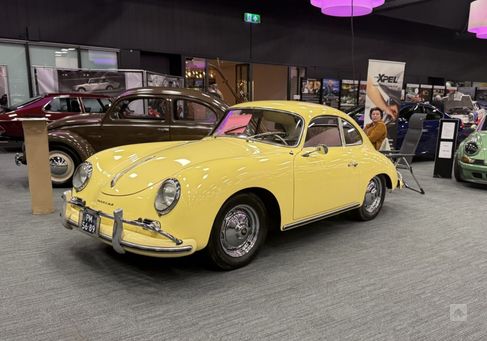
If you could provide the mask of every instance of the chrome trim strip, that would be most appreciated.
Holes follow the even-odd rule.
[[[183,253],[192,251],[193,247],[189,245],[178,247],[155,247],[135,244],[125,241],[121,241],[122,247],[130,248],[138,250],[151,252],[162,253]],[[63,221],[63,225],[68,229],[72,230],[73,229],[78,229],[77,224],[70,220],[65,220],[67,221]],[[112,242],[112,238],[104,234],[99,234],[99,238],[104,240],[108,242]]]
[[[126,168],[115,175],[110,184],[112,188],[113,188],[121,177],[134,168],[156,157],[153,155],[150,156],[136,161],[132,164],[132,165]]]
[[[285,231],[311,223],[336,215],[340,214],[353,209],[361,207],[360,206],[360,204],[356,203],[351,205],[350,205],[321,214],[310,218],[306,218],[297,222],[290,224],[284,225],[282,230]]]

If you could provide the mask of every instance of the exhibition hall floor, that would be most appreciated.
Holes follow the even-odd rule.
[[[379,340],[465,339],[478,340],[487,338],[487,187],[458,183],[450,179],[432,178],[433,162],[414,163],[415,169],[426,191],[424,196],[405,190],[388,194],[382,211],[375,220],[363,223],[341,216],[270,237],[257,258],[249,266],[230,272],[220,272],[207,269],[201,256],[167,260],[115,253],[109,246],[76,232],[66,230],[61,225],[59,215],[62,189],[54,189],[56,212],[45,216],[31,216],[26,167],[15,167],[12,154],[0,150],[0,339],[5,340],[160,340],[257,339],[280,340],[356,339]]]

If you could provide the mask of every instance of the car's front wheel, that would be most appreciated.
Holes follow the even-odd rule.
[[[230,270],[241,267],[247,264],[254,258],[265,239],[267,234],[268,219],[265,207],[259,197],[251,193],[242,193],[235,196],[226,201],[218,213],[213,225],[207,249],[207,253],[212,263],[222,270]]]
[[[112,90],[113,88],[113,86],[109,85],[106,87],[106,90]]]
[[[80,87],[79,89],[78,87],[78,92],[86,92],[86,89],[84,87]]]
[[[366,221],[373,219],[377,216],[381,209],[385,198],[386,186],[384,178],[382,175],[377,175],[370,180],[367,186],[364,199],[362,206],[355,211],[356,217],[360,220]]]
[[[60,187],[69,186],[71,183],[73,175],[79,162],[72,152],[64,149],[58,148],[54,148],[49,151],[49,159],[51,174],[51,180],[54,187]]]

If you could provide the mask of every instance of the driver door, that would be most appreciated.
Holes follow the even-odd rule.
[[[309,125],[303,150],[295,156],[294,165],[294,219],[298,221],[341,210],[351,206],[355,197],[355,186],[358,182],[354,176],[354,167],[350,166],[353,156],[343,142],[343,138],[337,117],[329,116],[323,116],[313,119]],[[328,149],[327,154],[315,150],[318,145],[326,145]]]

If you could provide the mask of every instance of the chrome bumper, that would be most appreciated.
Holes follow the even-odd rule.
[[[159,222],[140,218],[136,220],[127,220],[123,219],[123,210],[119,208],[114,211],[112,215],[99,211],[94,210],[100,217],[104,217],[114,221],[112,237],[99,233],[98,237],[107,241],[111,242],[113,248],[116,252],[121,254],[125,253],[125,248],[129,248],[144,251],[160,253],[183,253],[192,251],[192,245],[187,245],[183,246],[183,241],[166,232],[161,229]],[[123,230],[123,224],[127,224],[139,227],[151,231],[155,232],[174,242],[175,247],[162,247],[148,246],[136,244],[125,241],[122,240]],[[63,212],[61,212],[64,227],[70,230],[74,228],[78,229],[78,225],[65,217],[66,207],[69,204],[77,207],[83,210],[86,209],[90,209],[83,200],[74,197],[67,201],[66,191],[62,196],[64,202],[63,207]]]
[[[16,166],[23,166],[21,165],[26,164],[24,154],[22,153],[16,153],[14,158]]]

